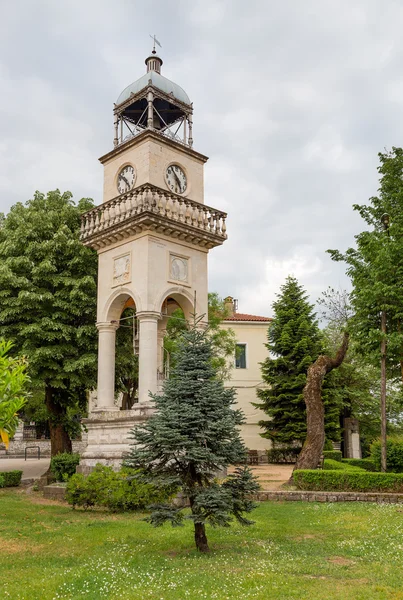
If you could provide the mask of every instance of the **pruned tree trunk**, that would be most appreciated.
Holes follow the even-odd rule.
[[[201,552],[206,553],[210,552],[207,540],[205,529],[205,525],[201,523],[194,523],[195,533],[195,541],[197,549]]]
[[[349,334],[345,331],[341,345],[337,353],[335,359],[325,355],[319,356],[317,360],[308,368],[307,379],[303,392],[303,395],[306,406],[307,422],[307,436],[301,451],[298,457],[294,470],[299,469],[317,469],[322,454],[325,438],[324,415],[324,407],[321,394],[323,382],[325,375],[334,369],[340,366],[344,359],[348,349],[349,339]]]
[[[66,452],[72,452],[72,443],[70,437],[64,427],[63,420],[66,415],[65,409],[58,403],[54,401],[53,394],[53,390],[50,386],[46,386],[45,393],[45,403],[50,415],[49,420],[49,424],[51,443],[51,455],[52,457],[59,453]]]

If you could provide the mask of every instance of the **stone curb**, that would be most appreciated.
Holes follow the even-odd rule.
[[[251,497],[257,501],[293,501],[316,502],[350,502],[354,501],[359,502],[392,503],[403,504],[403,493],[361,492],[344,492],[302,491],[261,491]]]

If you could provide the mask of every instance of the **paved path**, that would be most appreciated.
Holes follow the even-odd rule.
[[[251,468],[253,472],[258,478],[260,484],[265,491],[272,490],[280,490],[284,484],[287,483],[293,471],[294,465],[272,464],[263,464],[265,465],[252,466]],[[231,472],[233,469],[229,468],[227,472]]]
[[[29,458],[26,460],[19,458],[0,458],[0,472],[3,471],[22,470],[23,472],[22,479],[39,479],[47,470],[50,463],[50,458],[43,458],[39,460],[35,458]]]

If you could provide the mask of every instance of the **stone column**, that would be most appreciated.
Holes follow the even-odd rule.
[[[98,394],[96,411],[107,411],[120,410],[115,405],[114,401],[115,381],[115,341],[118,324],[110,323],[97,323],[97,327],[99,332],[98,345],[98,377],[97,392]]]
[[[157,393],[157,388],[158,346],[157,340],[158,330],[158,321],[161,317],[160,313],[149,311],[145,311],[137,313],[139,324],[139,402],[147,402],[150,400],[149,393]]]
[[[153,129],[154,122],[153,124],[154,119],[153,100],[154,98],[153,94],[150,90],[147,95],[148,108],[147,119],[147,128],[152,129]]]

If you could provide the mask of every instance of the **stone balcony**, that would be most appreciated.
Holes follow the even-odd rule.
[[[145,231],[150,231],[165,235],[210,249],[221,244],[227,239],[226,230],[226,213],[212,208],[184,197],[174,194],[150,184],[146,184],[131,190],[94,208],[82,215],[80,240],[86,245],[98,249]]]

